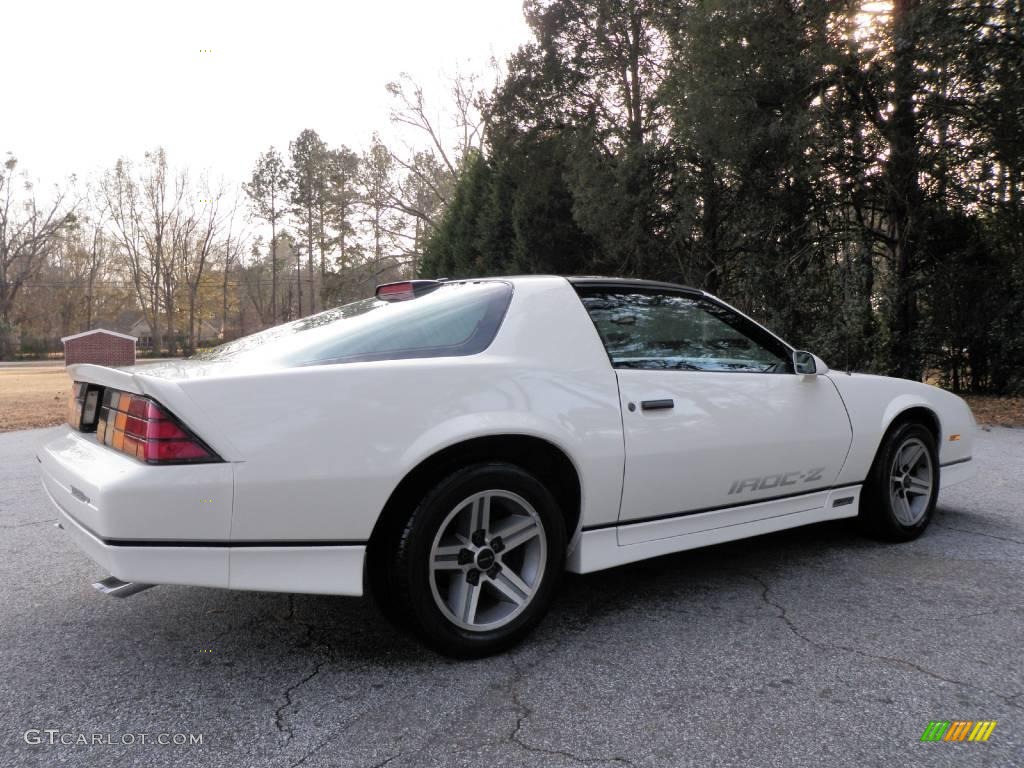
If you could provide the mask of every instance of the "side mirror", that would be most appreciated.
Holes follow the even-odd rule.
[[[801,375],[820,375],[828,372],[828,366],[819,358],[807,351],[798,350],[793,352],[793,364],[795,373]]]

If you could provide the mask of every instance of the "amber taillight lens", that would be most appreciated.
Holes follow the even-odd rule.
[[[73,385],[70,397],[68,402],[67,423],[74,429],[78,430],[81,426],[81,414],[82,404],[79,399],[79,394],[85,385],[76,381]]]
[[[105,445],[151,464],[194,463],[220,461],[218,456],[163,408],[149,398],[106,388],[104,392],[97,425],[97,439]]]

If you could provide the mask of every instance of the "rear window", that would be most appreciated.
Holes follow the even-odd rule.
[[[511,299],[513,287],[505,281],[491,281],[448,283],[423,296],[411,300],[391,302],[370,298],[348,304],[227,343],[194,357],[205,360],[257,361],[290,366],[412,358],[472,355],[485,350],[494,339]]]

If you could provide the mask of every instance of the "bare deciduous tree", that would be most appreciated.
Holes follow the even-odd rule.
[[[390,115],[392,123],[412,129],[414,134],[426,138],[426,148],[406,142],[402,152],[391,152],[397,172],[391,206],[407,218],[410,229],[399,237],[406,260],[415,274],[427,238],[438,227],[440,214],[449,203],[465,160],[470,154],[482,151],[487,131],[487,121],[484,107],[487,91],[482,86],[478,75],[467,75],[457,72],[449,81],[449,102],[445,111],[434,114],[422,87],[406,73],[386,85],[387,92],[395,99],[395,105]],[[491,88],[498,83],[499,67],[493,58],[490,63],[494,78]]]
[[[206,178],[201,181],[198,192],[202,196],[178,214],[176,221],[177,246],[175,250],[180,264],[180,277],[186,291],[188,307],[187,318],[186,347],[190,354],[196,349],[196,327],[199,291],[203,275],[210,261],[223,224],[220,208],[224,193],[223,184],[216,188],[211,187]]]
[[[113,169],[104,176],[102,188],[113,232],[122,255],[141,310],[150,328],[153,350],[163,349],[163,340],[161,310],[173,309],[173,289],[169,301],[166,293],[173,268],[168,271],[168,244],[170,222],[184,189],[168,190],[168,168],[164,149],[145,154],[145,167],[136,177],[132,164],[126,159],[118,160]],[[172,317],[168,315],[168,330],[173,339]]]
[[[11,310],[18,293],[28,280],[34,276],[58,246],[62,233],[74,220],[74,210],[66,205],[66,193],[57,189],[48,204],[41,204],[31,183],[22,176],[22,195],[17,195],[14,190],[18,178],[15,172],[17,160],[9,154],[0,173],[0,360],[11,354]]]

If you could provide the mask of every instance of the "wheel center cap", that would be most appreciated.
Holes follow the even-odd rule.
[[[494,552],[489,548],[484,548],[477,553],[476,559],[477,567],[482,570],[485,571],[489,569],[494,565],[496,557]]]

